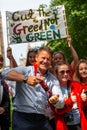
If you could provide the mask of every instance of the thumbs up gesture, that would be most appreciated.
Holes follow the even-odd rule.
[[[83,88],[81,95],[82,101],[86,102],[85,101],[87,100],[87,96],[84,89]]]
[[[77,99],[73,92],[71,94],[71,98],[74,103],[77,102]]]
[[[49,99],[49,102],[54,105],[55,104],[57,103],[59,99],[59,95],[58,94],[54,94],[56,95],[52,95]]]

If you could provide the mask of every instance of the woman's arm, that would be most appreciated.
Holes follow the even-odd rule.
[[[74,48],[72,44],[72,39],[70,35],[67,36],[67,41],[72,55],[73,59],[72,63],[71,64],[73,70],[75,70],[75,68],[78,62],[78,57],[77,53]]]

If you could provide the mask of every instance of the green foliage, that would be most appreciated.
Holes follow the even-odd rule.
[[[46,4],[42,4],[38,6],[40,7],[38,8],[44,8],[48,6]]]
[[[52,50],[53,52],[60,51],[64,52],[64,53],[67,58],[69,63],[71,63],[72,59],[72,55],[70,55],[70,50],[66,41],[66,39],[61,39],[63,40],[59,39],[61,40],[57,40],[53,41],[55,40],[49,42],[49,46]]]
[[[80,58],[82,58],[87,57],[87,0],[67,0],[69,1],[65,0],[51,0],[51,4],[50,5],[51,7],[61,5],[65,5],[66,12],[67,22],[68,27],[68,31],[71,36],[73,40],[73,45],[75,49],[76,50],[80,60]],[[63,50],[67,57],[70,62],[72,58],[70,56],[70,52],[65,39],[60,39],[62,40],[51,41],[49,42],[49,46],[51,47],[53,51],[59,50]]]

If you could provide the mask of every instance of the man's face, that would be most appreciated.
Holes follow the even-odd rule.
[[[36,60],[39,67],[39,70],[44,73],[48,70],[51,64],[51,55],[47,52],[43,50],[44,51],[42,51],[37,55],[36,56]]]

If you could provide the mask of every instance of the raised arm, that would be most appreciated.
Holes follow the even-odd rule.
[[[18,66],[13,56],[12,52],[12,48],[10,47],[8,47],[7,50],[7,58],[9,59],[10,63],[10,68],[17,67]]]
[[[76,65],[78,62],[78,57],[77,53],[74,48],[72,44],[72,39],[70,35],[68,35],[67,38],[68,45],[70,49],[73,59],[71,65],[73,70],[75,70]]]

